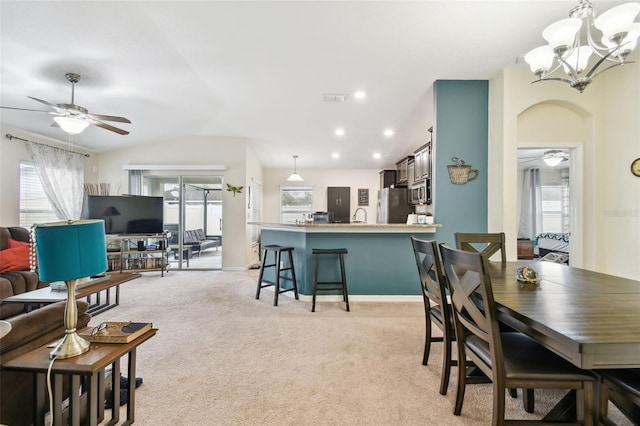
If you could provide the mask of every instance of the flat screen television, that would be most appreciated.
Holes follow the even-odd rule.
[[[87,195],[84,201],[82,219],[101,219],[105,221],[105,234],[154,234],[163,232],[163,197],[137,196],[109,196]]]

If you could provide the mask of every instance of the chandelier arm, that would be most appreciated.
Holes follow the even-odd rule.
[[[553,69],[548,70],[542,74],[542,77],[540,77],[540,80],[547,78],[545,77],[554,73],[561,67],[562,63],[558,61],[558,62]]]
[[[625,62],[623,63],[616,63],[609,66],[599,71],[591,76],[589,77],[592,79],[596,77],[598,75],[612,68],[613,68],[626,64],[634,63],[632,62]]]
[[[574,83],[574,80],[566,79],[568,78],[554,77],[549,77],[547,78],[542,78],[539,80],[534,81],[531,83],[535,83],[545,81],[559,81],[564,82],[570,84]]]
[[[597,68],[605,61],[615,52],[619,49],[615,49],[604,56],[592,67],[586,75],[586,78],[591,78],[592,76],[594,77],[602,71],[596,73]],[[605,68],[605,70],[609,69],[613,66],[621,65],[625,62],[616,62],[615,64],[609,67]]]

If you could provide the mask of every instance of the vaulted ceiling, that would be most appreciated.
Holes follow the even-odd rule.
[[[70,103],[71,87],[63,75],[72,71],[82,76],[75,90],[75,103],[94,113],[128,117],[133,124],[113,123],[131,132],[125,137],[93,126],[73,138],[73,143],[97,152],[194,136],[244,137],[254,141],[256,151],[264,167],[292,167],[292,155],[298,154],[298,168],[382,168],[392,164],[425,142],[431,119],[428,91],[436,79],[490,79],[506,66],[519,66],[515,59],[542,43],[541,30],[547,25],[566,16],[576,1],[103,1],[1,1],[0,6],[0,48],[1,106],[46,110],[46,106],[26,97],[31,96],[55,103]],[[2,124],[67,142],[67,134],[52,126],[52,116],[42,113],[1,109]],[[345,102],[324,102],[326,94],[347,94]],[[608,9],[621,1],[595,1],[596,8]],[[366,98],[358,101],[353,95],[356,90],[366,90]],[[392,138],[382,135],[386,127],[395,130]],[[341,138],[334,134],[336,128],[345,129]],[[374,151],[382,154],[380,159],[371,158]],[[341,158],[331,158],[336,151]]]

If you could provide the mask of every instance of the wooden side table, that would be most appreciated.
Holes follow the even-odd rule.
[[[127,418],[123,425],[133,424],[135,417],[135,402],[136,350],[138,346],[155,335],[158,329],[152,329],[130,343],[123,344],[103,343],[92,343],[89,351],[77,357],[54,361],[52,369],[53,411],[52,416],[53,424],[62,424],[62,383],[65,376],[70,378],[70,425],[79,426],[81,417],[80,390],[87,395],[86,419],[85,423],[93,426],[104,420],[105,368],[112,364],[112,389],[114,394],[111,420],[106,424],[115,425],[119,420],[120,392],[120,359],[128,354],[128,375],[130,382],[128,397]],[[44,345],[3,364],[2,369],[33,373],[35,377],[34,400],[34,419],[36,426],[43,426],[47,409],[45,401],[47,385],[46,376],[50,363],[49,354],[52,348],[48,345]]]
[[[517,240],[517,255],[518,259],[534,259],[534,242],[531,240]]]

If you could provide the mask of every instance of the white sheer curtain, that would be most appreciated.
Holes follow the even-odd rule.
[[[143,191],[143,170],[129,170],[128,175],[128,187],[130,195],[142,195]]]
[[[542,232],[543,215],[542,214],[542,197],[540,181],[540,174],[539,169],[535,168],[524,170],[524,175],[522,192],[520,222],[518,234],[518,238],[524,238],[534,240],[537,235]]]
[[[84,189],[84,173],[82,155],[46,145],[27,142],[26,146],[39,176],[46,194],[59,220],[75,220],[81,217]]]

